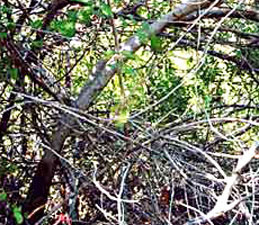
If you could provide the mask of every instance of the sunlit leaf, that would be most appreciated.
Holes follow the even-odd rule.
[[[116,119],[116,126],[120,128],[124,126],[125,123],[127,123],[129,116],[129,111],[125,110],[121,110],[121,111],[117,118]]]
[[[109,50],[105,52],[105,57],[109,58],[115,54],[115,51],[111,50]]]
[[[140,29],[138,29],[136,34],[137,34],[138,37],[142,43],[146,43],[148,40],[148,38],[150,30],[150,25],[147,23],[143,23]]]
[[[130,51],[122,51],[122,53],[127,59],[131,59],[134,60],[135,58],[134,54]]]
[[[111,9],[110,6],[104,3],[102,3],[100,8],[103,15],[109,18],[113,17],[113,14]]]
[[[37,29],[41,28],[43,23],[42,20],[38,20],[40,19],[33,21],[32,20],[30,24],[32,28]]]
[[[61,28],[60,26],[60,31],[62,35],[69,37],[73,37],[74,36],[76,31],[75,28],[75,22],[73,21],[63,21]]]
[[[90,23],[92,14],[93,14],[93,8],[91,6],[87,6],[85,7],[79,11],[78,16],[79,21],[83,23],[88,25]]]
[[[162,42],[160,38],[155,35],[152,35],[151,38],[151,49],[156,52],[158,52],[162,50]]]
[[[205,98],[205,107],[208,108],[209,108],[210,104],[212,100],[211,96],[206,95]]]
[[[128,75],[135,75],[135,70],[130,66],[124,65],[123,68],[123,73],[127,74]]]

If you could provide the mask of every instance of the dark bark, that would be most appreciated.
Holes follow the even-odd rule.
[[[33,8],[37,3],[37,0],[31,0],[30,5],[29,3],[29,8],[27,9],[23,9],[23,13],[22,14],[19,18],[16,23],[16,33],[19,33],[21,30],[22,26],[26,20],[29,16],[29,15]]]
[[[28,193],[27,198],[23,206],[23,212],[28,214],[28,219],[31,225],[36,222],[41,219],[44,214],[45,205],[47,201],[50,187],[53,178],[55,173],[56,167],[59,161],[58,161],[57,157],[54,152],[60,152],[63,146],[65,139],[69,135],[70,129],[63,124],[59,124],[58,128],[53,135],[53,138],[50,145],[52,149],[45,149],[45,154],[43,158],[38,165],[37,170],[34,176]],[[66,120],[66,118],[63,118],[64,123]]]
[[[58,11],[59,10],[67,6],[70,2],[69,0],[53,0],[50,6],[47,14],[43,21],[43,25],[40,31],[38,31],[36,36],[36,40],[43,40],[45,33],[43,32],[41,32],[41,30],[46,30],[49,25],[54,18]]]
[[[228,15],[228,18],[237,18],[255,21],[255,22],[259,22],[259,12],[254,10],[237,10],[233,11],[229,16],[228,14],[233,10],[230,8],[220,8],[218,9],[213,9],[207,12],[204,16],[204,18],[221,18],[227,15]],[[191,14],[187,16],[186,15],[185,21],[192,21],[197,18],[201,13],[199,12],[198,14],[196,13]],[[182,23],[180,22],[179,22],[180,24]],[[176,22],[177,24],[177,21]]]
[[[3,137],[6,133],[8,127],[8,123],[10,119],[11,114],[11,107],[13,107],[15,102],[15,97],[17,96],[13,93],[11,93],[9,98],[8,100],[9,104],[5,107],[5,113],[4,111],[3,115],[1,119],[0,126],[0,143],[2,143]],[[9,108],[10,110],[8,110]]]

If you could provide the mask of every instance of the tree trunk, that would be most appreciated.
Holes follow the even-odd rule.
[[[51,149],[45,149],[45,154],[42,159],[38,165],[36,172],[34,176],[28,192],[27,198],[23,206],[23,212],[28,214],[29,223],[33,224],[43,217],[45,206],[46,202],[47,203],[50,186],[55,173],[56,167],[59,161],[57,157],[53,152],[60,152],[66,139],[69,134],[70,130],[69,128],[60,123],[58,128],[53,135],[53,138],[51,144]]]

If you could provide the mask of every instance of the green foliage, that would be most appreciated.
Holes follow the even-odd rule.
[[[14,206],[13,209],[13,215],[15,219],[17,224],[22,224],[23,222],[23,218],[21,206],[20,207]]]
[[[239,54],[247,60],[252,67],[259,69],[259,48],[256,48],[256,47],[252,49],[250,48],[243,48],[241,49]]]
[[[51,22],[51,29],[52,29],[60,33],[61,33],[61,35],[68,37],[72,37],[75,35],[76,31],[75,24],[76,26],[77,18],[77,12],[73,11],[68,11],[68,18],[66,19],[55,20]]]
[[[151,17],[151,15],[150,15],[148,10],[147,7],[142,7],[144,6],[140,7],[137,9],[137,14],[142,17],[145,18],[150,19]]]
[[[11,30],[15,28],[15,26],[16,26],[12,16],[13,10],[13,8],[12,7],[8,5],[9,6],[4,5],[0,5],[0,29],[1,33],[0,35],[0,39],[2,38],[6,38],[6,34],[5,34],[7,30]]]
[[[15,27],[15,23],[12,21],[8,21],[7,25],[7,29],[10,30],[14,29]]]
[[[51,7],[50,0],[32,7],[20,8],[20,4],[0,5],[0,39],[7,39],[0,43],[8,43],[7,47],[0,46],[0,83],[2,107],[0,111],[4,112],[10,103],[10,91],[23,92],[33,97],[33,105],[27,98],[20,95],[15,98],[7,131],[4,135],[2,144],[9,158],[0,160],[0,178],[6,178],[5,183],[13,184],[0,189],[0,199],[10,211],[8,215],[12,220],[10,224],[22,224],[25,218],[22,214],[20,204],[22,198],[15,195],[28,190],[26,184],[20,189],[17,178],[28,180],[32,178],[30,173],[24,172],[23,168],[32,170],[45,146],[37,145],[52,140],[52,132],[58,126],[55,122],[61,118],[67,103],[59,102],[62,110],[37,100],[46,100],[52,104],[53,96],[26,75],[24,82],[20,82],[20,62],[15,58],[25,59],[39,80],[45,83],[58,98],[65,92],[72,107],[86,82],[97,84],[88,88],[86,92],[96,91],[90,96],[98,96],[87,109],[79,114],[95,122],[87,124],[84,119],[78,119],[79,126],[71,129],[72,134],[78,130],[77,134],[67,140],[60,155],[85,174],[91,174],[91,160],[99,161],[98,169],[97,178],[103,185],[117,188],[122,174],[126,174],[127,196],[120,197],[131,199],[139,195],[146,204],[151,195],[159,196],[160,180],[174,184],[176,174],[186,174],[191,183],[193,177],[205,186],[211,182],[204,176],[200,179],[201,171],[218,176],[209,161],[207,171],[202,158],[194,152],[196,147],[206,150],[208,145],[212,144],[210,152],[221,152],[229,154],[241,154],[233,143],[226,141],[214,132],[216,130],[231,139],[233,135],[243,147],[258,137],[258,128],[249,125],[247,132],[244,123],[234,122],[213,123],[214,130],[203,119],[227,117],[252,119],[257,117],[259,100],[257,74],[244,70],[239,65],[228,61],[233,57],[240,61],[245,59],[252,67],[259,67],[258,61],[259,55],[255,36],[248,33],[258,33],[258,26],[252,19],[246,22],[245,17],[235,19],[231,18],[225,19],[223,25],[219,27],[214,25],[220,20],[204,17],[194,27],[190,26],[192,21],[180,24],[172,23],[158,34],[153,34],[150,24],[173,9],[177,3],[173,1],[155,0],[146,2],[137,0],[129,1],[116,0],[112,1],[70,0],[82,4],[69,4],[62,8],[62,4],[53,15],[41,41],[39,33]],[[90,76],[99,60],[108,60],[107,68],[117,69],[117,74],[108,81]],[[117,42],[121,46],[135,34],[143,45],[136,52],[128,51],[117,52]],[[87,149],[80,149],[79,159],[71,154],[78,139],[87,139]],[[134,221],[131,209],[125,205],[125,224],[143,224],[147,221]],[[168,165],[170,160],[165,160],[163,149],[169,153],[179,166],[181,172]],[[213,157],[227,174],[232,170],[223,157]],[[62,196],[58,185],[54,185],[50,197]],[[120,170],[121,165],[128,161],[132,167],[127,173]],[[149,212],[149,208],[139,209],[153,219],[157,212]],[[86,203],[89,216],[93,218],[96,210]],[[90,203],[93,190],[82,190]],[[15,23],[24,12],[26,17],[21,26]],[[212,53],[222,54],[223,61],[213,56],[203,57]],[[209,206],[200,204],[198,191],[198,206],[209,212]],[[137,141],[133,143],[127,142],[118,133]],[[159,219],[154,224],[166,222],[160,219],[169,217],[159,214]],[[154,156],[152,151],[142,148],[142,144],[146,147],[161,153]],[[85,167],[80,167],[82,159],[89,164]],[[116,63],[109,64],[109,59],[114,56]],[[210,37],[215,26],[218,30],[214,36]],[[166,137],[173,137],[180,141],[170,141]],[[134,6],[144,3],[134,12]],[[108,82],[107,86],[103,89],[102,82]],[[234,8],[238,2],[230,1]],[[8,214],[0,214],[0,221],[4,217]],[[158,172],[158,179],[151,178]],[[94,203],[99,196],[94,194]],[[187,124],[198,122],[197,126]],[[57,177],[59,177],[61,170],[57,170]],[[84,217],[83,213],[78,213],[79,217]],[[175,224],[185,224],[176,220]],[[145,178],[144,182],[135,179]],[[111,210],[112,214],[116,217],[116,212]],[[141,187],[135,187],[139,182]],[[188,129],[183,130],[182,125]],[[161,146],[155,145],[162,142]],[[67,207],[60,209],[65,211]]]
[[[205,98],[205,108],[208,109],[210,108],[210,103],[211,105],[212,100],[211,96],[206,95]]]
[[[136,75],[136,70],[135,72],[134,68],[130,67],[132,66],[124,65],[122,69],[122,73],[126,75],[132,76]]]
[[[141,27],[137,30],[136,34],[141,42],[144,44],[146,44],[148,41],[149,40],[150,26],[148,23],[144,22],[145,23],[142,23]]]
[[[107,58],[108,59],[112,57],[116,52],[113,50],[109,50],[104,53],[104,58]]]
[[[188,100],[188,95],[185,88],[184,87],[180,87],[164,102],[159,105],[159,111],[157,115],[154,114],[156,118],[158,116],[159,117],[165,113],[170,111],[175,108],[175,111],[179,113],[184,112],[187,106]],[[159,74],[164,77],[154,86],[155,88],[154,93],[155,99],[160,99],[163,97],[173,89],[177,87],[181,82],[181,78],[178,77],[173,74],[163,74],[165,75]],[[155,82],[155,79],[152,79],[151,83]]]
[[[12,79],[15,80],[18,78],[18,69],[16,68],[11,68],[10,70],[9,68],[9,73]]]
[[[32,41],[31,44],[32,49],[37,48],[35,49],[40,48],[43,46],[43,41],[41,40],[34,40],[36,41]]]
[[[151,49],[155,52],[161,52],[162,50],[162,42],[161,38],[157,37],[156,35],[152,35],[150,39],[151,41]]]
[[[18,168],[17,165],[14,164],[9,162],[9,161],[2,159],[0,162],[1,163],[0,168],[0,177],[6,176],[6,174],[10,174],[16,172]]]
[[[76,31],[75,28],[75,21],[71,20],[60,20],[62,21],[57,21],[52,23],[52,27],[63,35],[67,37],[72,37],[74,36]]]
[[[37,20],[31,21],[30,24],[32,28],[37,29],[41,28],[43,24],[42,21],[43,20],[38,19]]]
[[[204,88],[206,89],[209,85],[210,84],[214,82],[216,78],[222,74],[222,70],[219,68],[219,64],[218,61],[214,60],[216,59],[212,57],[206,57],[205,62],[203,67],[202,65],[202,67],[197,74],[198,77],[202,80]]]
[[[0,201],[5,201],[7,198],[7,193],[4,191],[3,190],[0,194]]]
[[[119,110],[119,115],[116,117],[115,124],[118,129],[123,129],[125,124],[129,121],[128,120],[130,113],[129,109],[126,108],[126,106],[123,110]]]
[[[93,12],[93,8],[92,5],[88,5],[90,6],[86,6],[79,10],[78,15],[79,22],[83,23],[87,25],[89,25],[91,20],[91,15],[92,17],[94,10]]]
[[[113,17],[113,13],[109,5],[105,4],[106,3],[101,3],[100,9],[101,11],[101,15],[105,17],[106,18],[111,18]]]
[[[0,7],[0,18],[5,16],[7,14],[12,14],[13,9],[12,8],[5,5],[1,6]]]
[[[130,59],[133,60],[135,59],[135,56],[132,52],[128,51],[122,51],[122,55],[125,56],[129,61]]]
[[[7,33],[5,32],[0,32],[0,39],[4,39],[7,38]]]

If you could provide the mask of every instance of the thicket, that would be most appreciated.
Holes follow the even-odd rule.
[[[3,0],[0,4],[0,218],[0,224],[155,224],[255,224],[259,219],[258,173],[259,143],[259,62],[259,14],[257,1],[202,1],[190,0],[185,3],[161,0],[130,1],[116,0],[98,1],[86,0],[23,0],[19,1]]]

